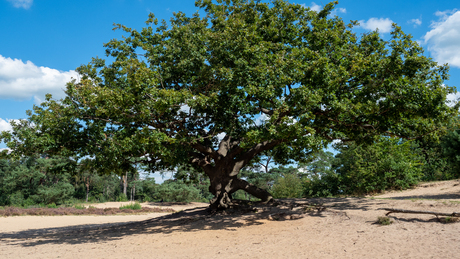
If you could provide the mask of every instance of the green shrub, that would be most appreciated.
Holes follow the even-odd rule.
[[[391,221],[389,217],[378,217],[377,223],[381,225],[389,225],[393,223],[393,221]]]
[[[159,185],[155,191],[154,196],[155,200],[159,201],[161,200],[167,202],[185,202],[198,201],[202,201],[202,197],[200,191],[196,188],[179,181],[165,181],[163,184]]]
[[[136,202],[137,203],[133,203],[125,205],[120,207],[119,209],[123,210],[124,209],[139,210],[143,208],[141,207],[140,203]]]
[[[86,207],[85,206],[80,204],[76,204],[75,206],[74,204],[74,208],[79,209],[86,209]]]
[[[119,202],[124,202],[128,201],[128,199],[126,195],[124,194],[120,194],[117,198],[116,200]]]
[[[281,177],[277,178],[272,188],[272,193],[275,199],[276,198],[298,198],[302,197],[302,180],[297,174],[293,173],[286,173],[288,174],[283,174]]]
[[[341,152],[337,155],[331,171],[311,178],[304,186],[304,192],[307,197],[339,195],[362,195],[372,193],[380,192],[387,189],[406,189],[417,184],[423,175],[423,160],[413,143],[409,141],[403,142],[399,139],[387,138],[383,137],[373,144],[365,146],[360,146],[352,143],[339,149]]]
[[[50,208],[58,208],[58,206],[54,203],[50,203],[52,204],[49,204],[45,207]]]
[[[17,191],[9,196],[9,204],[12,206],[19,207],[24,205],[24,196],[21,191]]]
[[[40,200],[46,204],[56,203],[57,204],[63,204],[66,199],[71,198],[75,191],[75,190],[72,184],[64,182],[59,182],[55,184],[50,186],[40,186],[37,191],[37,195]]]

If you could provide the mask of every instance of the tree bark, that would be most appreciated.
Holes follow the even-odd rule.
[[[128,176],[128,172],[126,172],[126,174],[122,176],[122,181],[123,195],[124,193],[125,197],[129,197],[127,195],[127,187],[128,183],[127,180]]]
[[[90,184],[89,177],[90,176],[86,177],[86,183],[85,181],[86,189],[86,202],[88,202],[89,194],[89,190]]]
[[[249,183],[243,179],[239,179],[235,176],[230,176],[231,171],[227,173],[221,172],[211,176],[211,184],[209,190],[215,197],[210,201],[211,205],[210,204],[211,209],[220,210],[229,208],[232,204],[232,194],[238,190],[243,190],[248,193],[262,200],[262,202],[269,202],[273,200],[272,196],[269,192]]]

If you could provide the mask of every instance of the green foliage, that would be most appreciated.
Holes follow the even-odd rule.
[[[30,158],[24,158],[18,161],[8,160],[1,161],[0,180],[0,204],[18,206],[28,206],[39,203],[49,204],[52,203],[61,204],[73,195],[74,191],[73,185],[69,183],[70,175],[64,165],[71,163],[69,159],[59,158],[49,159],[45,158],[28,157]]]
[[[54,203],[49,203],[51,204],[47,204],[46,207],[49,208],[58,208],[58,206]]]
[[[439,65],[429,57],[424,56],[423,48],[394,24],[390,40],[384,40],[377,31],[357,35],[353,32],[356,22],[345,23],[341,18],[331,16],[336,3],[329,3],[319,12],[281,0],[274,0],[269,3],[258,1],[218,1],[198,0],[195,5],[202,10],[190,17],[181,12],[174,13],[169,22],[164,21],[159,25],[153,14],[149,15],[146,27],[138,31],[117,23],[116,27],[126,34],[121,40],[113,39],[104,45],[111,64],[98,57],[76,69],[82,80],[67,83],[65,99],[53,100],[50,94],[40,106],[35,106],[27,119],[11,122],[13,131],[1,133],[0,140],[6,142],[16,158],[41,154],[71,157],[76,161],[88,156],[93,158],[91,173],[120,174],[136,171],[137,164],[143,164],[148,171],[171,170],[184,165],[197,168],[213,179],[228,179],[215,186],[228,186],[228,180],[269,151],[277,164],[306,162],[311,154],[337,139],[357,141],[358,148],[360,143],[372,143],[376,136],[416,137],[422,135],[434,135],[449,119],[458,113],[458,107],[448,107],[445,102],[447,94],[456,93],[455,88],[444,85],[448,75],[448,65]],[[419,179],[418,167],[398,162],[409,158],[400,154],[383,162],[372,160],[373,156],[384,158],[380,151],[386,145],[380,144],[375,150],[364,149],[354,153],[347,149],[342,156],[343,168],[337,168],[336,186],[327,192],[360,193],[372,192],[387,188],[406,188]],[[16,190],[35,190],[31,193],[23,193],[25,200],[36,195],[38,200],[55,202],[51,190],[45,189],[40,193],[19,178],[24,174],[17,170],[14,185],[4,181],[4,187],[14,194]],[[186,187],[188,195],[173,194],[178,189],[167,184],[157,190],[168,197],[196,197],[196,188]],[[13,202],[22,202],[18,195]],[[7,197],[0,200],[9,202]]]
[[[393,223],[389,217],[378,217],[377,224],[384,225],[389,225]]]
[[[303,193],[303,190],[302,181],[298,175],[293,173],[286,173],[288,174],[284,174],[278,178],[276,180],[272,188],[272,193],[275,198],[301,198]]]
[[[450,179],[459,178],[460,176],[460,130],[458,129],[449,132],[442,140],[441,144],[444,157],[446,158],[448,166],[446,178]]]
[[[134,203],[128,204],[120,207],[119,209],[123,210],[124,209],[139,210],[143,208],[141,207],[140,203],[136,202]]]
[[[353,143],[342,146],[333,165],[333,170],[311,178],[311,180],[305,184],[305,195],[313,196],[350,195],[348,194],[359,195],[378,192],[388,189],[406,189],[416,184],[423,177],[423,159],[416,148],[411,141],[401,142],[401,140],[393,138],[381,138],[372,145],[357,145]]]
[[[86,207],[85,206],[80,204],[76,204],[75,206],[74,204],[74,208],[79,209],[86,209]]]
[[[204,200],[200,194],[200,190],[192,186],[190,186],[182,182],[178,181],[174,181],[168,180],[159,186],[156,190],[154,198],[156,201],[173,202],[186,202],[197,201]]]
[[[120,202],[124,202],[128,201],[127,195],[126,195],[122,193],[122,194],[119,195],[116,199],[116,201]]]

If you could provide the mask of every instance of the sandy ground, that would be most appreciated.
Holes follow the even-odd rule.
[[[460,180],[423,184],[415,189],[362,198],[300,199],[279,201],[278,206],[261,207],[256,211],[244,214],[220,215],[209,216],[204,210],[208,204],[201,203],[185,204],[143,204],[143,206],[167,206],[181,212],[170,214],[155,213],[142,215],[108,216],[25,216],[0,218],[0,258],[182,258],[392,258],[460,258],[460,222],[444,223],[432,215],[414,214],[391,214],[392,225],[385,226],[376,224],[377,218],[386,214],[382,208],[394,208],[410,210],[426,210],[438,212],[460,212]],[[120,207],[120,202],[93,205],[97,207]]]

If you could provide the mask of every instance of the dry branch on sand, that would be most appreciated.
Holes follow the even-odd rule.
[[[412,210],[397,209],[391,208],[383,208],[384,210],[388,211],[390,211],[386,213],[386,217],[387,216],[392,213],[401,213],[420,214],[428,214],[435,215],[436,217],[440,216],[459,217],[460,217],[460,213],[456,212],[449,213],[435,212],[430,211]]]

